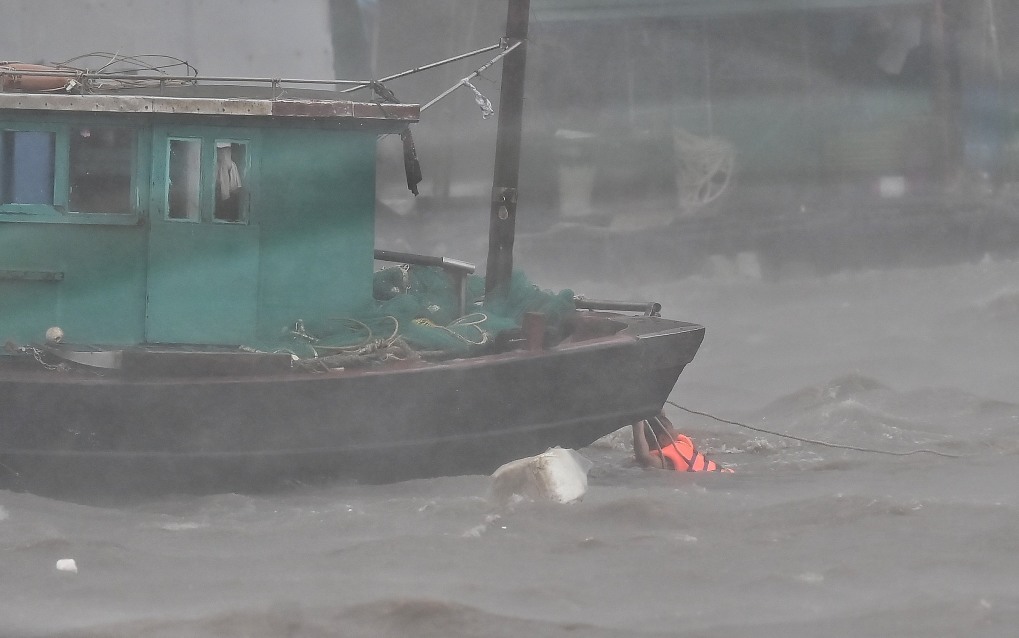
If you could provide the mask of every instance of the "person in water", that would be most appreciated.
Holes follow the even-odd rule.
[[[632,425],[635,458],[644,467],[689,472],[709,471],[732,472],[730,468],[723,468],[697,451],[689,437],[678,432],[664,413],[660,412],[658,416],[636,423]],[[649,438],[652,443],[649,447]]]

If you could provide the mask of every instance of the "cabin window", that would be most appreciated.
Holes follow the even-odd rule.
[[[188,220],[196,221],[200,219],[201,163],[202,139],[170,139],[169,144],[167,216],[171,219]]]
[[[105,127],[72,128],[69,140],[69,209],[74,212],[93,213],[132,213],[132,176],[134,169],[136,141],[136,132],[130,129]]]
[[[30,131],[4,130],[0,133],[0,204],[31,204],[54,205],[55,160],[56,156],[56,133],[49,131]]]
[[[10,121],[0,123],[0,221],[130,224],[139,207],[138,152],[139,134],[131,128],[105,125],[83,126],[80,120],[76,123],[50,123],[31,126]]]
[[[247,223],[250,197],[249,176],[252,156],[250,140],[221,138],[203,134],[167,137],[166,192],[165,217],[170,220],[217,223]]]
[[[241,142],[217,140],[215,145],[216,151],[215,201],[214,216],[216,220],[233,222],[242,221],[246,216],[246,205],[245,186],[247,175],[247,144]]]

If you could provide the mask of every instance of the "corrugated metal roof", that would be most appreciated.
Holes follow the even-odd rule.
[[[531,0],[531,11],[535,19],[541,21],[566,20],[587,20],[633,18],[654,18],[776,12],[809,10],[816,11],[840,9],[930,4],[933,0]]]

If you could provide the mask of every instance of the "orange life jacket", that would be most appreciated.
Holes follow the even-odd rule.
[[[711,471],[732,472],[731,468],[723,468],[696,451],[692,442],[688,437],[682,434],[676,434],[674,442],[664,446],[660,449],[648,450],[652,456],[664,457],[669,460],[676,471],[689,472]]]

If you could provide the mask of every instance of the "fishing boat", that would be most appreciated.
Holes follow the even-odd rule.
[[[342,91],[309,89],[303,80],[89,73],[61,68],[0,68],[0,269],[0,486],[47,495],[86,499],[172,492],[250,491],[327,478],[373,482],[490,472],[502,464],[556,446],[580,448],[629,423],[656,415],[701,343],[704,327],[661,317],[659,304],[594,301],[541,291],[512,268],[512,242],[516,212],[527,2],[512,1],[501,52],[504,62],[487,270],[482,281],[472,264],[450,257],[398,253],[375,247],[375,143],[381,134],[403,135],[409,167],[416,160],[409,132],[422,116],[420,105],[394,103],[379,86],[373,99],[349,100]]]

